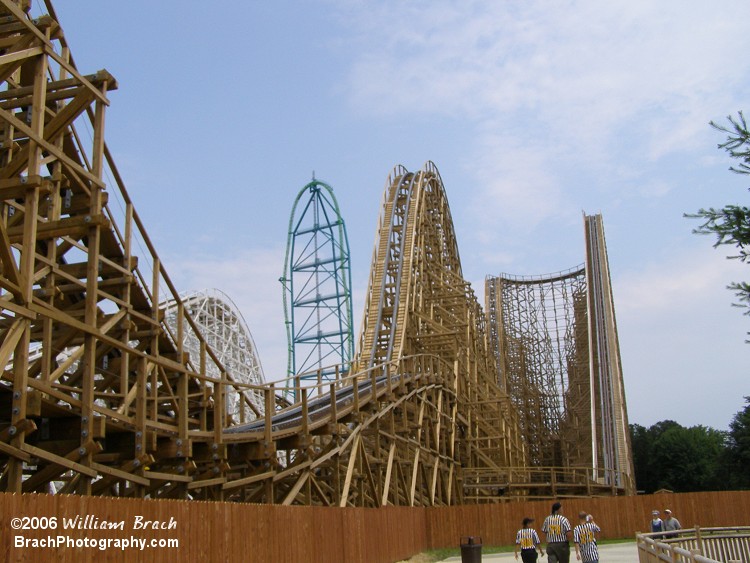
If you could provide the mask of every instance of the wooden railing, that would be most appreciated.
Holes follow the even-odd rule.
[[[667,534],[660,533],[636,534],[637,544],[640,563],[648,563],[664,561],[675,563],[685,563],[689,562],[702,563],[741,563],[750,561],[750,527],[701,528],[697,526],[695,528],[681,530]]]
[[[624,486],[615,483],[623,483],[627,478],[624,474],[610,470],[593,470],[588,467],[524,467],[472,468],[463,469],[464,502],[471,503],[496,502],[500,500],[542,500],[573,497],[612,496],[624,494]]]

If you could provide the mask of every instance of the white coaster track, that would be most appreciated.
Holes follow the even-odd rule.
[[[214,350],[222,364],[235,382],[244,384],[263,385],[265,379],[255,343],[244,319],[237,307],[227,295],[218,289],[204,289],[179,295],[186,311],[197,324],[206,343]],[[244,414],[239,412],[243,394],[262,416],[264,409],[263,395],[249,390],[245,390],[240,393],[227,394],[227,413],[239,420],[243,415],[245,420],[255,419],[258,414],[246,405]],[[187,322],[183,321],[183,349],[193,358],[199,357],[201,343]],[[173,334],[178,334],[178,318],[176,301],[171,300],[160,304],[165,312],[165,320]],[[214,362],[207,365],[207,375],[218,378],[222,375]]]

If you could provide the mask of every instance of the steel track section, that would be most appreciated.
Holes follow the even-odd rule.
[[[294,202],[290,218],[284,272],[281,278],[288,345],[288,362],[287,373],[290,377],[315,371],[328,378],[334,374],[326,367],[335,363],[346,368],[352,360],[354,343],[352,319],[351,270],[348,239],[344,220],[332,188],[323,182],[314,179],[299,192]]]

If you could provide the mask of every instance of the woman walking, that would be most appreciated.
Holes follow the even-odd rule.
[[[528,527],[535,519],[527,517],[522,520],[522,527],[516,534],[515,557],[517,560],[520,548],[521,558],[523,563],[535,563],[537,560],[537,549],[542,557],[544,553],[541,547],[541,541],[535,529]]]

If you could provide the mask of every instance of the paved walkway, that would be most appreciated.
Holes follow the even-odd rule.
[[[599,546],[600,560],[601,563],[638,563],[638,555],[635,542],[624,542]],[[511,551],[511,553],[483,554],[482,559],[482,563],[493,562],[504,562],[508,563],[513,562],[520,561],[520,555],[518,560],[515,560],[514,555]],[[461,563],[461,556],[456,556],[444,560],[445,563]],[[577,563],[574,548],[571,543],[571,563]],[[546,563],[547,559],[546,555],[537,559],[537,563]]]

